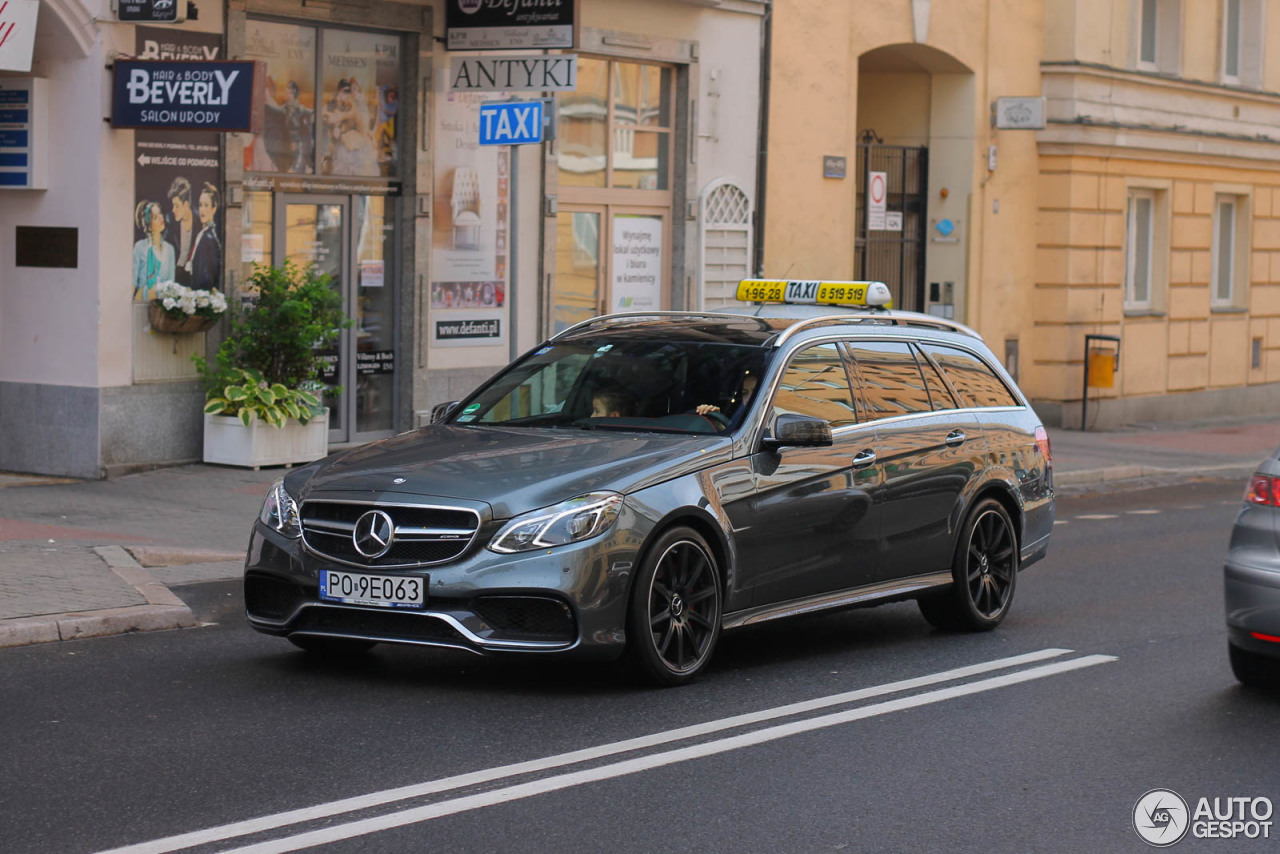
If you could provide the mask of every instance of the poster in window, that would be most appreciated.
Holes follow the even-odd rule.
[[[511,188],[510,173],[510,151],[500,146],[479,146],[479,111],[482,103],[503,98],[503,94],[448,92],[448,74],[438,73],[435,96],[434,123],[434,199],[432,243],[431,342],[433,346],[489,346],[506,344],[509,309],[507,302]]]
[[[613,219],[613,257],[612,312],[623,312],[661,309],[663,259],[663,222],[661,217],[633,215],[615,215]]]
[[[246,57],[265,61],[266,73],[263,83],[265,106],[262,134],[242,134],[245,170],[251,172],[282,173],[310,173],[314,171],[316,76],[316,32],[315,28],[253,20],[246,21]]]
[[[326,29],[323,34],[322,92],[318,115],[319,156],[318,171],[322,175],[379,177],[394,176],[397,172],[397,122],[400,69],[399,59],[400,38],[389,35]]]
[[[172,281],[198,289],[221,289],[223,269],[220,133],[209,131],[173,131],[141,129],[134,132],[134,168],[133,245],[130,283],[134,301],[152,300],[156,284]],[[222,59],[221,35],[162,28],[137,27],[135,49],[139,58],[186,61]]]

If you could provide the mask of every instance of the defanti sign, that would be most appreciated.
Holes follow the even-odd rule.
[[[119,60],[114,68],[112,126],[118,128],[149,128],[179,130],[211,130],[229,132],[261,132],[263,112],[262,87],[254,82],[264,77],[263,63],[247,61],[145,61]]]

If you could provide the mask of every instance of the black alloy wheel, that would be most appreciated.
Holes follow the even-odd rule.
[[[919,601],[920,610],[928,622],[939,628],[979,631],[994,629],[1007,615],[1015,590],[1019,563],[1018,544],[1013,524],[1004,506],[994,499],[985,499],[972,510],[961,533],[953,563],[953,584],[946,593],[923,597]]]
[[[692,681],[709,662],[720,633],[722,601],[719,571],[711,551],[702,537],[690,528],[678,527],[664,532],[647,552],[633,587],[628,616],[628,654],[646,677],[661,685],[679,685]]]

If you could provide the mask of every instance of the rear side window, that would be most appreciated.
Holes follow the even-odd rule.
[[[832,429],[856,423],[852,393],[843,360],[836,346],[832,344],[821,344],[802,350],[793,357],[780,382],[773,403],[773,415],[786,414],[797,414],[821,418],[829,422]]]
[[[931,402],[935,411],[956,409],[957,405],[954,397],[946,385],[936,367],[925,357],[919,356],[918,360],[925,379],[925,383],[930,395]]]
[[[996,407],[1021,405],[1001,379],[980,359],[971,353],[959,349],[939,345],[921,344],[922,349],[936,362],[947,379],[960,396],[962,405],[966,407]]]
[[[929,395],[916,358],[909,345],[903,342],[873,341],[846,344],[857,365],[858,377],[866,418],[870,420],[931,411]]]

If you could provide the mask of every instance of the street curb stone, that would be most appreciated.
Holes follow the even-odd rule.
[[[1146,465],[1123,465],[1054,473],[1054,485],[1071,486],[1100,484],[1133,479],[1167,477],[1247,477],[1257,469],[1257,463],[1233,463],[1224,465],[1174,468]]]
[[[147,600],[148,604],[0,621],[0,648],[14,647],[81,638],[98,637],[144,631],[153,631],[193,627],[198,623],[193,613],[181,600],[153,577],[120,546],[105,546],[92,549],[115,574],[133,587]]]

